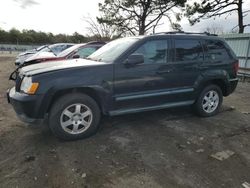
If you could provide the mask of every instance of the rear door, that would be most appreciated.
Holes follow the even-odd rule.
[[[200,65],[203,63],[204,59],[204,54],[201,40],[198,39],[200,38],[175,38],[174,41],[174,51],[175,51],[173,67],[173,72],[176,76],[176,86],[179,88],[189,88],[192,90],[197,79],[200,73]]]
[[[205,45],[205,60],[201,67],[203,71],[206,71],[211,69],[216,70],[225,70],[230,73],[233,70],[232,65],[233,67],[233,62],[235,62],[235,59],[231,56],[230,51],[230,49],[227,49],[223,42],[219,40],[213,40],[209,39],[204,41]],[[229,66],[230,63],[232,66]]]

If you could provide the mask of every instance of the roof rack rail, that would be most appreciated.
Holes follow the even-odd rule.
[[[170,32],[165,32],[155,33],[156,35],[159,34],[188,34],[193,35],[191,34],[196,35],[194,34],[202,35],[213,36],[217,36],[219,35],[208,33],[210,32],[191,32],[177,31],[168,31]]]

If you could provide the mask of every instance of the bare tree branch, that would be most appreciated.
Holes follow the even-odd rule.
[[[184,6],[185,0],[127,0],[105,0],[103,4],[99,4],[99,9],[103,15],[98,18],[98,23],[105,23],[111,26],[115,26],[119,28],[118,30],[124,30],[124,33],[128,32],[130,34],[134,35],[138,34],[141,35],[153,29],[153,32],[159,23],[162,18],[165,17],[165,14],[173,9],[177,9]],[[174,17],[171,18],[174,19]]]
[[[198,2],[196,2],[192,5],[188,4],[186,6],[186,14],[185,14],[189,19],[191,25],[192,25],[198,22],[203,19],[208,19],[214,17],[214,18],[226,15],[226,19],[232,13],[237,13],[238,18],[237,22],[238,20],[239,33],[243,33],[246,26],[244,24],[243,19],[250,10],[247,10],[243,11],[243,0],[202,0]]]
[[[83,17],[83,21],[85,21],[89,26],[88,25],[87,29],[90,34],[90,36],[94,36],[98,38],[100,40],[109,40],[111,39],[115,36],[120,36],[123,34],[119,32],[115,29],[115,28],[104,23],[98,23],[97,20],[95,20],[89,16],[87,17]]]

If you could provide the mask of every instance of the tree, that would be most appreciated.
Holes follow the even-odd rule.
[[[13,28],[9,31],[9,35],[11,42],[18,45],[21,37],[21,35],[20,31],[14,28]]]
[[[134,35],[138,34],[141,35],[145,34],[146,32],[154,30],[159,23],[159,22],[163,17],[167,17],[172,22],[172,15],[174,14],[178,15],[178,8],[184,7],[186,0],[105,0],[103,4],[100,2],[99,7],[102,16],[97,18],[99,23],[104,23],[111,26],[116,26],[118,30],[122,33],[128,33]],[[172,23],[171,24],[172,25],[179,26]]]
[[[70,41],[74,43],[82,43],[87,41],[86,37],[85,37],[82,35],[76,32],[71,36],[70,37]]]
[[[9,33],[5,31],[0,28],[0,42],[3,43],[7,43],[9,40]]]
[[[95,20],[89,16],[88,17],[84,17],[83,19],[88,25],[87,29],[89,34],[92,38],[96,38],[93,40],[98,40],[102,41],[104,40],[108,40],[119,37],[123,34],[119,32],[115,26],[109,25],[105,23],[100,23],[96,20]]]
[[[203,1],[199,3],[195,2],[193,5],[187,4],[186,9],[186,15],[189,19],[191,25],[192,25],[198,22],[202,19],[208,19],[214,17],[214,18],[219,17],[223,15],[227,17],[231,15],[232,13],[236,12],[238,17],[238,23],[239,33],[244,33],[245,26],[246,27],[250,25],[248,24],[244,24],[243,18],[244,20],[244,18],[250,10],[243,10],[243,0],[201,0]]]

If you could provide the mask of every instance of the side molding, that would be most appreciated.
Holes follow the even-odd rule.
[[[129,95],[123,96],[125,95],[119,96],[120,95],[116,96],[115,95],[115,100],[117,101],[121,101],[135,99],[151,97],[153,97],[165,95],[169,95],[183,93],[192,92],[195,90],[192,88],[182,88],[180,89],[163,90],[154,91],[156,92],[146,93],[137,93]]]
[[[192,105],[195,101],[193,100],[188,100],[190,101],[185,101],[172,103],[168,103],[155,106],[146,107],[136,108],[124,109],[112,111],[109,112],[109,115],[114,116],[119,115],[132,113],[136,113],[146,111],[157,110],[162,109],[175,107],[184,106]]]

